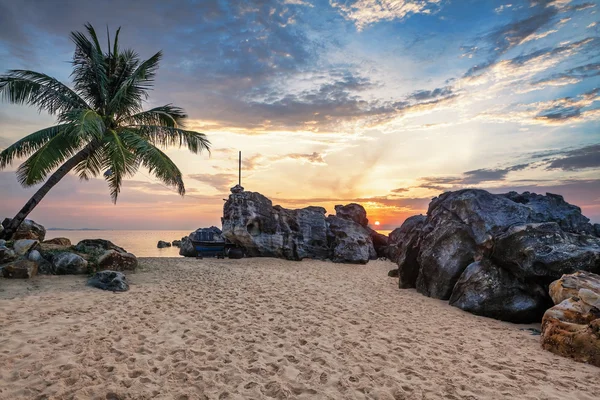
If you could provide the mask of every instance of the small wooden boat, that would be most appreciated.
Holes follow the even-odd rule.
[[[224,240],[218,233],[212,231],[206,230],[204,231],[197,231],[193,238],[190,237],[192,243],[197,253],[197,258],[211,257],[224,258],[230,249],[236,247],[234,244]]]

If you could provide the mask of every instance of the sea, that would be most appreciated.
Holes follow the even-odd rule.
[[[103,239],[108,240],[134,254],[138,257],[181,257],[179,254],[179,248],[175,247],[162,248],[162,249],[157,248],[157,244],[159,240],[170,242],[174,240],[179,240],[183,237],[189,235],[191,231],[177,230],[170,231],[168,230],[48,230],[45,238],[50,239],[58,237],[67,237],[74,245],[84,239]],[[379,232],[387,235],[392,231],[380,230]]]

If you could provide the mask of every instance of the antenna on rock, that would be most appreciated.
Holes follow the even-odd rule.
[[[240,187],[241,185],[241,151],[239,151],[239,181],[238,183]]]

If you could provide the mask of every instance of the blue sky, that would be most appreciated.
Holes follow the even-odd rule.
[[[182,199],[156,182],[144,171],[131,178],[116,206],[111,203],[103,180],[81,183],[69,176],[36,209],[31,217],[51,226],[147,229],[187,229],[219,223],[223,199],[236,179],[237,150],[244,152],[244,187],[261,192],[284,206],[324,205],[331,212],[335,204],[357,201],[366,205],[372,220],[380,220],[385,228],[394,229],[408,216],[424,212],[430,199],[443,191],[472,186],[502,193],[510,190],[560,193],[593,220],[600,223],[600,5],[598,1],[493,1],[397,0],[319,1],[304,0],[224,1],[98,1],[16,2],[0,0],[0,73],[8,69],[36,69],[68,82],[73,48],[67,35],[89,21],[102,31],[107,24],[111,32],[122,25],[121,42],[147,58],[162,48],[164,57],[148,107],[172,102],[185,108],[190,117],[189,127],[206,133],[213,144],[213,155],[193,156],[178,148],[168,151],[185,173],[189,196]],[[0,103],[0,148],[55,121],[33,109]],[[16,165],[0,174],[1,215],[13,215],[33,191],[19,187],[13,174]]]

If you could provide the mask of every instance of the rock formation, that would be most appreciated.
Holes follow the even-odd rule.
[[[25,259],[21,259],[4,265],[2,267],[2,274],[4,278],[13,279],[26,279],[34,277],[37,273],[37,263]]]
[[[399,263],[400,288],[415,287],[421,294],[446,300],[451,299],[451,304],[477,314],[506,320],[524,322],[539,320],[550,300],[547,294],[548,285],[563,274],[579,269],[600,272],[600,239],[595,236],[595,228],[577,207],[565,202],[562,196],[549,194],[544,196],[526,192],[495,195],[482,190],[466,189],[454,192],[447,192],[432,200],[426,216],[412,217],[390,235],[389,255]]]
[[[377,257],[372,237],[376,237],[383,250],[388,241],[367,227],[368,222],[364,208],[356,203],[345,206],[336,206],[337,215],[326,217],[326,210],[321,207],[309,207],[293,210],[287,209],[280,206],[273,206],[271,201],[260,193],[243,191],[240,187],[234,187],[231,194],[225,204],[222,221],[223,225],[223,238],[243,248],[247,256],[260,256],[284,258],[290,260],[301,260],[305,258],[322,259],[331,259],[336,262],[359,263],[363,264]]]
[[[550,285],[550,294],[557,304],[545,312],[542,322],[541,343],[543,348],[557,354],[600,367],[600,275],[584,272],[577,272],[570,275],[563,275],[561,279],[554,282]]]

